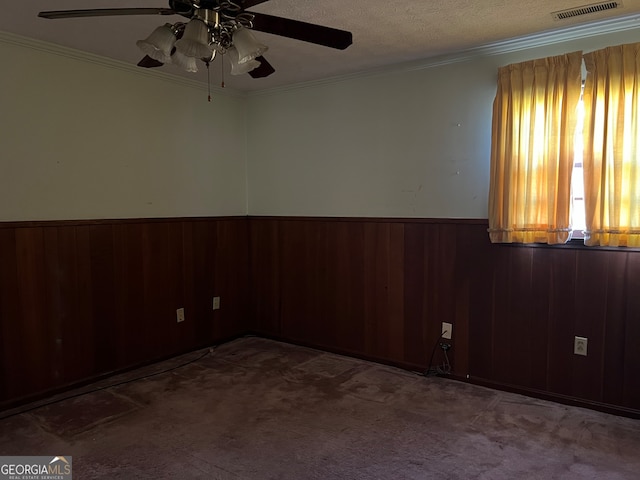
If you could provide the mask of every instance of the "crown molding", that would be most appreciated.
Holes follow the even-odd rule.
[[[214,94],[235,97],[252,97],[268,95],[338,83],[355,79],[371,77],[393,73],[399,73],[422,70],[471,60],[480,56],[492,56],[612,33],[621,32],[640,28],[640,14],[626,16],[546,31],[527,36],[508,39],[450,53],[344,75],[260,90],[245,92],[213,85],[211,89]],[[185,87],[206,90],[208,85],[201,82],[159,71],[155,69],[144,69],[128,63],[66,47],[6,32],[0,31],[0,43],[11,44],[47,53],[120,70],[137,75],[154,78]]]
[[[247,96],[251,97],[281,93],[301,89],[343,82],[355,79],[398,73],[416,71],[472,60],[481,56],[493,56],[540,47],[602,35],[626,31],[640,28],[640,15],[636,14],[622,17],[541,32],[527,36],[508,39],[458,51],[414,61],[406,62],[359,72],[285,86],[251,92],[247,92]]]
[[[122,71],[139,76],[156,79],[184,87],[196,89],[202,91],[207,91],[207,84],[176,75],[170,74],[154,69],[141,68],[135,65],[82,51],[6,32],[0,31],[0,43],[22,47],[79,61]],[[244,93],[228,88],[222,88],[212,84],[211,91],[217,95],[235,97],[244,97]]]

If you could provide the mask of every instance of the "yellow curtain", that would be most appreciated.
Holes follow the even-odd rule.
[[[587,72],[584,95],[585,117],[584,140],[584,168],[586,221],[585,244],[591,246],[600,245],[640,247],[640,85],[640,62],[638,58],[640,51],[640,43],[610,47],[584,55]]]
[[[498,87],[493,109],[492,142],[489,201],[489,236],[493,243],[526,243],[539,242],[552,244],[563,243],[570,239],[571,182],[577,109],[581,91],[581,75],[582,55],[580,51],[564,55],[509,65],[499,69]]]

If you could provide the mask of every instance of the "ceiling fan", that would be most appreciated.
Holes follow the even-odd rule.
[[[256,40],[250,30],[254,30],[342,50],[352,44],[352,34],[347,31],[246,10],[269,0],[169,0],[169,8],[122,8],[52,11],[42,11],[37,16],[48,19],[58,19],[103,16],[138,15],[179,15],[186,18],[188,22],[167,23],[155,29],[146,40],[138,40],[137,45],[147,55],[137,64],[142,67],[149,68],[173,64],[192,72],[197,71],[197,60],[201,60],[208,66],[217,54],[226,55],[231,63],[231,75],[247,74],[254,78],[261,78],[273,74],[275,70],[262,55],[269,48]]]

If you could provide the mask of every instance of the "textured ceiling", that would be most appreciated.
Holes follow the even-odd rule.
[[[257,32],[256,37],[270,47],[265,56],[276,69],[276,73],[264,79],[253,79],[247,75],[236,77],[226,76],[225,82],[228,87],[244,91],[265,89],[365,71],[405,62],[414,61],[542,32],[553,31],[612,18],[640,14],[640,0],[622,0],[623,8],[558,21],[553,19],[552,12],[591,3],[578,0],[360,0],[270,0],[250,10],[352,31],[354,44],[342,51]],[[146,37],[155,27],[167,22],[182,21],[183,17],[147,16],[109,17],[50,20],[37,18],[38,11],[97,8],[142,7],[169,7],[164,0],[49,0],[18,1],[3,1],[0,30],[84,51],[133,64],[143,56],[135,45],[136,40]],[[206,81],[204,68],[197,74],[183,73],[168,65],[161,68],[163,72]],[[214,83],[219,83],[221,63],[218,59],[212,65],[211,77]]]

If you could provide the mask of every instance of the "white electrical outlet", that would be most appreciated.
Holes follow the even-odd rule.
[[[442,322],[442,333],[441,338],[446,339],[451,339],[452,337],[452,323]]]
[[[213,310],[216,310],[220,309],[220,297],[213,297]]]
[[[176,311],[177,321],[178,323],[183,322],[185,321],[185,317],[184,308],[178,308]]]
[[[575,336],[574,341],[574,354],[577,355],[587,356],[587,352],[588,340],[586,337]]]

